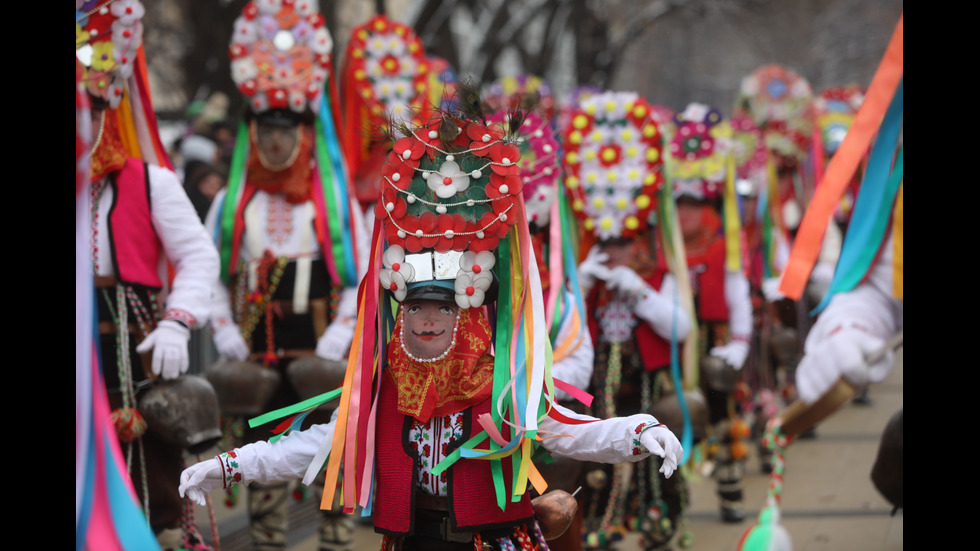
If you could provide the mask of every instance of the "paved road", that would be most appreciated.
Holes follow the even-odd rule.
[[[794,551],[901,551],[904,545],[904,521],[902,509],[892,516],[890,505],[872,485],[870,473],[878,448],[881,434],[890,417],[903,407],[903,364],[901,358],[887,380],[871,389],[872,405],[848,404],[818,427],[816,438],[796,441],[787,451],[781,510],[784,525],[791,535]],[[739,538],[754,520],[765,501],[768,478],[761,471],[757,458],[753,454],[748,461],[745,485],[748,518],[741,524],[724,524],[719,519],[713,481],[708,478],[692,479],[689,524],[695,541],[688,551],[735,551]],[[243,503],[230,509],[218,503],[213,511],[222,551],[250,551]],[[315,504],[310,499],[292,504],[289,551],[317,551]],[[379,549],[380,538],[367,524],[357,529],[356,546],[357,551]],[[198,520],[203,534],[212,534],[207,510],[198,507]],[[618,544],[619,551],[640,550],[635,538],[628,538]]]

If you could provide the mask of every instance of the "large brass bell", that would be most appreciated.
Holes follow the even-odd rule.
[[[888,422],[882,435],[871,473],[871,479],[875,487],[894,507],[893,513],[904,506],[903,496],[904,482],[903,460],[904,444],[904,429],[903,410],[899,410]]]
[[[650,413],[661,423],[665,424],[675,435],[678,440],[682,440],[684,423],[680,400],[676,392],[671,392],[663,396],[652,405]],[[708,424],[708,411],[706,399],[700,390],[694,389],[682,392],[684,401],[691,419],[693,441],[699,441],[706,438]]]
[[[548,541],[556,539],[564,533],[573,521],[578,509],[578,504],[575,498],[564,490],[557,489],[549,491],[542,495],[532,499],[532,505],[543,535],[544,539]]]
[[[700,375],[710,389],[716,391],[727,393],[734,391],[738,379],[736,370],[723,359],[711,355],[707,355],[701,358],[700,365]]]
[[[157,380],[139,399],[138,407],[147,424],[147,429],[172,445],[188,450],[192,453],[200,453],[215,445],[222,436],[219,417],[218,401],[214,388],[206,379],[195,375],[183,375],[173,380]]]
[[[278,372],[254,362],[221,360],[207,368],[206,375],[216,392],[221,409],[226,415],[253,416],[264,412],[266,405],[278,388],[281,378]]]
[[[328,360],[315,355],[310,355],[293,360],[287,368],[287,377],[301,399],[305,400],[336,389],[343,384],[346,372],[347,361],[340,361]],[[336,407],[337,401],[331,401],[321,405],[318,409],[330,412]]]
[[[800,357],[801,347],[800,339],[797,330],[791,327],[781,326],[783,327],[774,328],[769,339],[771,352],[777,364],[781,366],[792,367],[797,364]]]

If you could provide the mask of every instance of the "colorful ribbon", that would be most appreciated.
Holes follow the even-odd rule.
[[[796,236],[787,266],[782,275],[780,290],[785,296],[794,300],[800,299],[819,254],[825,231],[842,196],[879,129],[885,113],[893,98],[903,78],[903,15],[897,24],[883,58],[868,89],[868,93],[843,141],[829,163],[825,175],[805,213]]]
[[[851,290],[865,278],[880,250],[892,219],[896,196],[903,180],[903,146],[898,146],[903,120],[903,84],[900,82],[884,120],[870,157],[867,171],[857,198],[832,281],[820,304],[814,310],[814,315],[823,310],[835,294]],[[898,145],[897,159],[894,153]]]

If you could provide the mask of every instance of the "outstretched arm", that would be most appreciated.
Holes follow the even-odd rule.
[[[214,458],[200,462],[185,469],[180,476],[179,492],[202,506],[206,505],[205,496],[217,489],[254,482],[265,483],[302,479],[322,443],[333,438],[338,409],[328,423],[314,425],[305,430],[291,433],[272,443],[264,440],[225,452]]]
[[[587,422],[579,424],[563,423],[549,417],[540,422],[539,431],[544,447],[550,451],[581,461],[608,463],[635,462],[654,454],[664,458],[661,472],[668,477],[675,471],[683,456],[683,449],[673,432],[651,415],[643,414],[605,419],[600,419],[575,413],[555,403],[557,410],[567,417]]]

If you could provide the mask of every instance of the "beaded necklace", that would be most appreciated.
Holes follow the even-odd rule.
[[[241,329],[243,338],[248,342],[258,324],[260,317],[264,317],[266,336],[266,349],[263,359],[263,364],[267,366],[274,366],[279,362],[275,350],[275,344],[273,320],[274,316],[273,297],[278,287],[285,269],[289,261],[288,257],[274,257],[270,251],[266,250],[257,268],[258,286],[254,292],[247,294],[245,305],[246,314],[243,318]]]
[[[140,418],[136,407],[135,388],[133,381],[130,353],[128,309],[127,304],[127,291],[124,285],[116,284],[116,310],[111,309],[113,302],[109,300],[108,291],[102,289],[116,328],[117,367],[123,406],[120,411],[120,415],[131,415],[135,418]],[[141,505],[145,515],[149,516],[149,498],[146,466],[144,450],[141,438],[146,429],[145,422],[139,419],[133,429],[132,438],[128,443],[126,458],[127,471],[132,472],[133,439],[137,445],[137,454],[140,465],[142,494],[144,499]]]
[[[92,183],[90,188],[91,196],[91,221],[90,240],[91,258],[94,274],[98,275],[99,271],[98,255],[99,249],[99,243],[98,239],[99,231],[99,207],[100,203],[108,184],[103,179]]]

